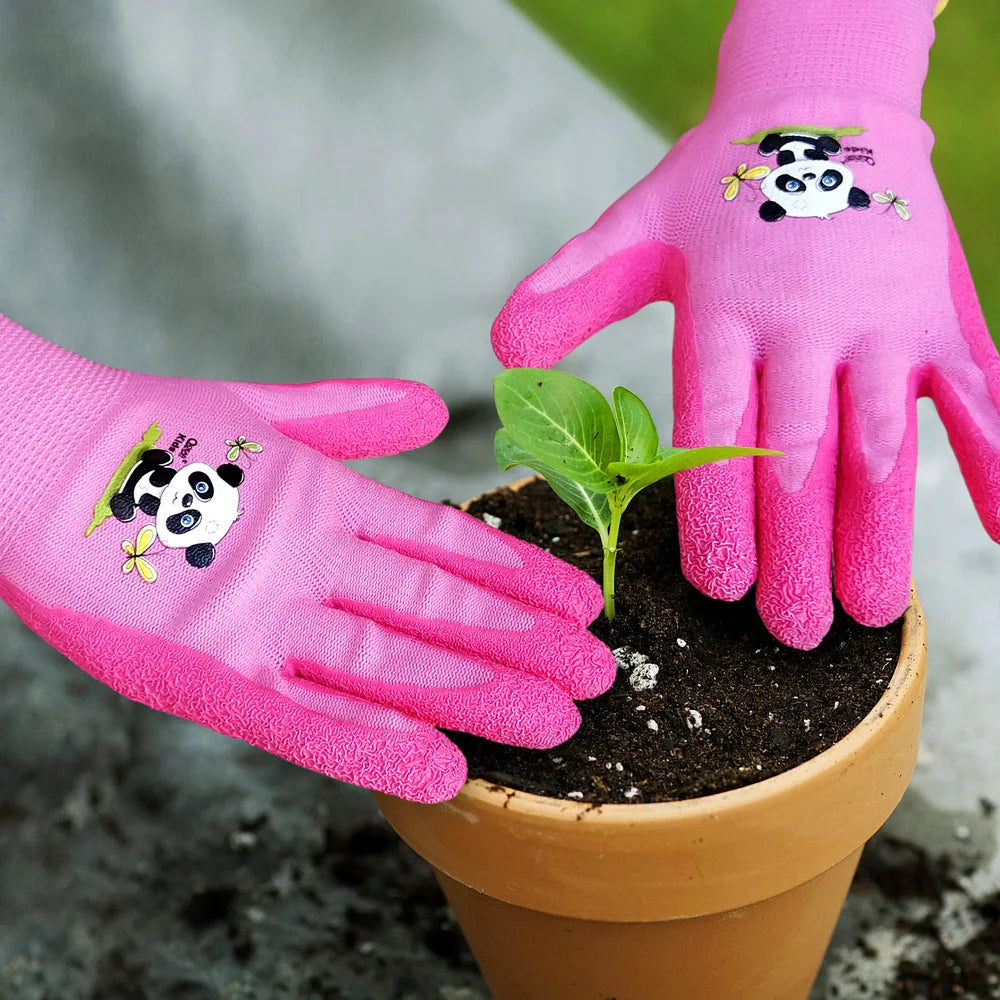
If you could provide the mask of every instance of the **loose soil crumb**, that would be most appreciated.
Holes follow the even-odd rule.
[[[895,669],[901,641],[901,621],[877,630],[856,624],[837,603],[832,630],[816,650],[801,652],[778,644],[759,621],[752,592],[738,603],[707,599],[684,580],[680,570],[673,485],[669,478],[641,493],[624,518],[617,569],[617,616],[610,626],[602,615],[591,630],[614,649],[621,670],[611,691],[579,704],[583,720],[579,732],[556,749],[541,751],[504,746],[461,733],[449,733],[468,758],[469,774],[515,789],[595,804],[667,801],[694,798],[755,783],[794,767],[832,746],[854,728],[877,703]],[[602,555],[599,539],[540,480],[515,493],[505,489],[474,502],[472,515],[499,519],[501,529],[539,545],[600,579]]]

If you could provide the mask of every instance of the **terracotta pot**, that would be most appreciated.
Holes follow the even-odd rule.
[[[925,628],[915,590],[904,622],[900,659],[885,693],[861,724],[832,748],[792,770],[744,788],[683,802],[599,806],[544,797],[473,780],[452,801],[428,806],[376,794],[380,809],[402,839],[432,866],[496,1000],[805,1000],[816,976],[866,841],[880,828],[902,797],[916,761],[925,685]]]

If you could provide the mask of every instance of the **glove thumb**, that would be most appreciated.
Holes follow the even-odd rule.
[[[425,445],[439,434],[448,421],[448,411],[442,399],[426,385],[412,381],[388,379],[351,379],[289,385],[277,385],[258,383],[225,383],[228,389],[277,431],[332,458],[341,460],[390,455]]]

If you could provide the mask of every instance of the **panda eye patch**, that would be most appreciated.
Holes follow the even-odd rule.
[[[789,174],[783,174],[776,179],[776,186],[781,190],[790,194],[797,194],[805,191],[806,187],[805,183],[801,180]]]
[[[194,494],[200,501],[209,501],[214,495],[214,487],[209,476],[200,471],[195,471],[189,475],[189,483]]]
[[[841,185],[843,181],[843,176],[838,171],[830,170],[826,170],[820,179],[819,185],[823,190],[832,191]]]
[[[201,514],[196,510],[187,510],[182,512],[176,513],[167,518],[166,523],[167,530],[172,534],[177,535],[181,535],[191,531],[199,525],[202,519]]]

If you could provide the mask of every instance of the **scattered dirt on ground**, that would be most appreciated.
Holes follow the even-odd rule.
[[[998,1000],[1000,996],[1000,891],[979,890],[973,871],[958,871],[955,861],[947,856],[935,856],[916,845],[883,835],[867,847],[854,882],[853,891],[862,894],[877,889],[901,914],[895,922],[894,948],[905,942],[904,954],[896,967],[894,979],[888,993],[879,992],[889,1000],[953,1000],[957,997],[972,1000]],[[845,994],[837,984],[828,987],[832,999]],[[869,942],[862,951],[878,951]]]

